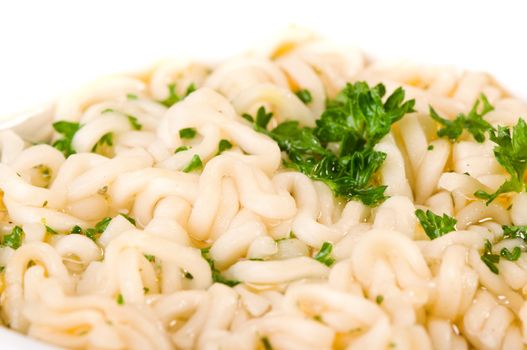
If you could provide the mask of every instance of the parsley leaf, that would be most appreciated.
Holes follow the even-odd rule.
[[[309,90],[305,89],[303,89],[296,91],[295,94],[304,104],[309,104],[311,101],[312,103],[312,96]]]
[[[95,224],[95,227],[86,229],[85,230],[80,227],[81,226],[76,225],[73,227],[70,233],[73,234],[79,234],[84,235],[91,239],[95,242],[99,237],[106,229],[112,219],[111,217],[105,217],[100,221]]]
[[[512,251],[505,247],[501,249],[499,255],[492,253],[492,243],[488,240],[485,241],[484,250],[481,259],[489,268],[494,274],[499,274],[499,270],[496,264],[498,264],[501,257],[509,261],[517,261],[520,257],[523,249],[519,246],[515,246]],[[520,239],[527,243],[527,226],[508,226],[502,225],[503,235],[501,240],[516,239]]]
[[[122,294],[119,294],[117,297],[116,301],[118,305],[124,305],[125,301],[124,302],[124,298]]]
[[[455,231],[455,225],[458,221],[456,219],[445,214],[442,216],[437,215],[431,211],[427,209],[426,213],[421,209],[417,209],[415,212],[416,217],[419,219],[420,223],[428,237],[432,240],[454,231]]]
[[[191,83],[187,88],[185,93],[185,97],[189,95],[193,92],[197,90],[197,88],[195,84],[193,83]]]
[[[255,120],[256,127],[263,128],[261,129],[266,129],[268,124],[271,119],[273,115],[273,113],[271,112],[267,113],[265,107],[261,106],[257,111],[256,117]]]
[[[81,127],[79,123],[74,122],[62,121],[57,122],[53,123],[53,127],[56,132],[62,135],[62,138],[57,140],[53,143],[53,147],[54,147],[62,152],[66,158],[75,153],[76,153],[72,145],[72,140],[75,134]]]
[[[485,242],[483,256],[482,254],[481,259],[493,273],[498,274],[499,274],[499,270],[496,264],[498,264],[500,259],[500,255],[494,254],[492,252],[492,246],[491,242],[487,239]]]
[[[240,283],[240,281],[234,280],[230,280],[224,277],[218,269],[216,269],[214,261],[210,256],[210,248],[203,248],[205,249],[201,249],[201,254],[203,258],[207,261],[211,269],[212,273],[212,280],[217,283],[221,283],[226,285],[230,287],[233,287]]]
[[[135,130],[141,130],[142,128],[142,124],[139,123],[137,117],[130,115],[126,115],[134,131]]]
[[[335,262],[335,259],[331,257],[331,253],[333,248],[332,244],[328,242],[324,242],[321,247],[319,251],[314,257],[314,259],[329,267],[330,266]]]
[[[527,226],[507,226],[503,225],[502,227],[503,231],[503,239],[517,239],[517,238],[521,239],[527,243]]]
[[[185,139],[192,139],[196,136],[197,132],[195,128],[185,128],[180,130],[179,129],[179,134],[180,138]]]
[[[186,279],[193,280],[194,278],[194,276],[189,272],[185,270],[183,270],[183,274]]]
[[[162,104],[167,107],[170,107],[176,103],[180,101],[180,97],[177,95],[176,90],[176,85],[174,84],[169,84],[168,86],[169,94],[167,98],[161,101],[158,101]]]
[[[183,98],[179,96],[176,91],[176,85],[173,83],[168,85],[169,94],[168,97],[163,100],[159,101],[158,102],[169,108],[182,99]],[[184,98],[196,90],[196,87],[194,83],[192,83],[187,87]]]
[[[490,133],[490,139],[497,145],[494,149],[494,155],[500,165],[502,165],[511,177],[500,186],[497,191],[491,194],[481,190],[474,193],[476,197],[487,200],[487,205],[489,204],[502,193],[513,192],[523,192],[526,188],[524,179],[527,168],[527,125],[524,120],[520,118],[517,123],[513,128],[511,133],[510,127],[506,127],[498,126],[497,131],[493,129]]]
[[[47,225],[45,225],[46,231],[47,233],[52,234],[58,234],[58,232],[49,226]]]
[[[410,100],[403,103],[405,95],[403,88],[396,89],[383,104],[382,99],[386,92],[384,85],[379,84],[371,88],[364,82],[357,82],[353,84],[348,84],[337,96],[335,100],[328,101],[327,108],[316,122],[317,126],[315,134],[323,144],[331,142],[340,142],[339,150],[341,155],[350,153],[358,149],[371,148],[390,132],[391,125],[402,118],[406,114],[414,111],[415,100]]]
[[[383,104],[382,99],[385,94],[385,87],[381,84],[371,88],[364,81],[346,85],[335,99],[327,102],[327,108],[317,122],[315,128],[301,127],[297,121],[284,121],[271,131],[265,130],[270,117],[262,108],[260,119],[256,118],[255,129],[273,138],[287,157],[284,161],[284,166],[295,169],[315,180],[322,181],[332,189],[335,194],[348,200],[357,199],[368,205],[373,206],[385,199],[384,192],[387,186],[380,186],[374,175],[380,168],[386,157],[385,153],[376,151],[372,148],[390,131],[392,124],[402,118],[405,114],[413,111],[414,100],[403,102],[405,94],[401,88],[395,90]],[[247,120],[254,120],[250,115],[243,115]],[[336,152],[334,146],[338,145]]]
[[[184,168],[183,167],[182,171],[188,173],[198,169],[202,168],[203,164],[199,155],[195,154],[192,158],[188,165]]]
[[[132,217],[124,213],[120,213],[119,215],[121,215],[123,217],[133,225],[136,226],[136,220]],[[107,223],[106,225],[103,231],[106,229]],[[109,221],[111,221],[111,217],[110,219],[108,222],[109,224]]]
[[[130,93],[129,93],[126,95],[128,100],[138,100],[138,96],[134,94]]]
[[[505,247],[501,249],[500,254],[500,256],[510,261],[514,261],[518,260],[520,256],[522,251],[520,247],[517,246],[513,248],[512,252],[510,251],[506,248]]]
[[[229,149],[230,149],[234,146],[227,140],[225,139],[221,139],[218,145],[218,155]]]
[[[191,148],[188,146],[179,146],[179,147],[175,149],[174,153],[178,153],[189,149]]]
[[[3,240],[3,245],[6,246],[10,247],[15,250],[19,248],[22,244],[24,233],[23,229],[19,226],[15,226],[12,230],[10,234],[6,235],[4,235]]]
[[[104,146],[106,145],[109,147],[113,146],[113,133],[111,132],[103,135],[95,145],[93,146],[92,151],[92,152],[96,152],[99,148]]]
[[[468,114],[459,113],[454,120],[450,120],[440,117],[436,111],[430,105],[430,116],[437,122],[443,126],[436,134],[440,137],[448,137],[452,142],[456,142],[460,137],[465,129],[472,135],[477,142],[481,143],[485,141],[485,132],[489,131],[493,129],[492,125],[483,119],[483,116],[494,109],[484,94],[480,94],[480,99],[475,102]],[[481,102],[482,106],[480,113],[477,111]]]

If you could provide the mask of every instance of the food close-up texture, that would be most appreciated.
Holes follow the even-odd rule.
[[[58,99],[40,133],[47,136],[33,141],[10,130],[0,131],[0,304],[2,325],[44,342],[71,349],[294,350],[461,349],[524,350],[527,339],[527,200],[525,176],[527,163],[527,105],[485,73],[405,63],[388,63],[367,57],[360,50],[336,45],[321,39],[286,40],[218,63],[169,59],[142,71],[99,79]]]

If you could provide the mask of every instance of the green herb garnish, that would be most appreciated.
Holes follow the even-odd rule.
[[[192,158],[188,165],[184,168],[183,167],[182,171],[188,173],[198,169],[202,168],[203,164],[199,155],[195,154]]]
[[[119,294],[117,297],[116,301],[118,305],[124,305],[125,301],[124,302],[124,298],[122,294]]]
[[[137,117],[130,115],[126,115],[131,125],[133,130],[141,130],[142,128],[142,124],[139,123]]]
[[[221,283],[226,285],[230,287],[233,287],[242,282],[235,280],[230,280],[224,277],[218,269],[216,269],[214,261],[210,256],[210,248],[204,248],[202,249],[201,250],[201,254],[203,258],[207,261],[211,269],[212,275],[212,280],[217,283]]]
[[[311,101],[312,103],[312,96],[309,90],[305,89],[303,89],[296,91],[295,94],[304,104],[309,104]]]
[[[185,151],[191,148],[192,147],[186,146],[179,146],[174,152],[175,154],[180,152]]]
[[[58,234],[58,232],[49,226],[47,225],[45,225],[46,231],[47,233],[52,234]]]
[[[103,135],[99,140],[93,147],[92,150],[92,152],[96,152],[100,146],[101,147],[102,147],[106,145],[109,147],[113,146],[113,133],[111,132]]]
[[[193,275],[189,272],[185,270],[184,269],[183,274],[186,279],[192,280],[194,279]]]
[[[195,128],[185,128],[180,130],[179,129],[179,134],[180,138],[185,139],[192,139],[196,136],[197,132]]]
[[[456,219],[445,214],[442,216],[437,215],[431,211],[427,209],[426,214],[422,209],[417,209],[415,212],[416,217],[419,219],[420,223],[428,237],[432,240],[454,231],[457,221]]]
[[[496,192],[490,194],[482,190],[475,192],[474,195],[479,198],[486,200],[487,205],[501,194],[509,192],[521,192],[526,189],[525,180],[525,172],[527,168],[527,125],[521,117],[511,131],[510,127],[506,127],[498,126],[497,132],[494,128],[490,133],[490,139],[497,145],[494,149],[494,154],[499,164],[503,166],[510,175],[510,179],[505,181]]]
[[[266,132],[267,126],[273,115],[273,113],[271,112],[267,112],[264,106],[262,106],[258,108],[258,109],[255,117],[251,116],[251,115],[246,113],[242,114],[242,117],[252,123],[254,123],[254,128],[259,131],[264,132]]]
[[[72,229],[70,233],[73,234],[79,234],[84,235],[91,239],[95,242],[99,237],[106,229],[112,219],[111,217],[108,217],[104,218],[100,221],[96,223],[95,227],[86,229],[82,229],[79,225],[75,225]]]
[[[225,139],[221,139],[218,145],[218,155],[229,149],[230,149],[234,146],[227,140]]]
[[[168,85],[168,88],[169,94],[167,98],[158,102],[160,103],[167,107],[170,107],[181,100],[182,98],[177,94],[176,89],[176,85],[172,83]],[[196,90],[196,87],[194,83],[190,83],[186,90],[185,97]]]
[[[10,247],[15,250],[19,248],[22,244],[23,236],[24,238],[24,233],[23,229],[19,226],[15,226],[12,230],[10,234],[6,235],[4,235],[2,244],[5,246]]]
[[[492,246],[491,242],[487,239],[488,240],[485,240],[483,256],[482,254],[481,259],[493,273],[498,274],[499,274],[499,270],[496,264],[498,264],[500,259],[500,255],[499,255],[492,253]]]
[[[365,205],[375,206],[386,198],[384,194],[386,186],[379,185],[375,175],[386,158],[386,153],[375,151],[373,147],[386,135],[390,132],[391,125],[413,110],[414,100],[403,102],[405,94],[401,88],[396,89],[383,104],[382,99],[386,92],[384,85],[380,84],[370,88],[364,81],[346,85],[334,100],[328,100],[326,109],[314,128],[303,127],[296,121],[284,121],[271,131],[265,130],[270,117],[263,117],[265,110],[261,112],[260,123],[256,117],[255,129],[273,138],[287,157],[284,161],[285,166],[300,171],[315,180],[322,181],[332,189],[335,194],[348,200],[361,200]],[[254,119],[246,114],[246,119]]]
[[[130,216],[124,213],[120,213],[119,215],[121,215],[123,217],[133,225],[136,226],[136,220]]]
[[[507,226],[503,225],[502,227],[503,231],[503,239],[521,239],[527,243],[527,226]]]
[[[62,121],[57,122],[53,123],[53,127],[56,132],[62,135],[62,138],[57,140],[53,143],[53,147],[59,150],[64,154],[66,158],[75,153],[76,153],[72,145],[72,140],[75,134],[81,127],[79,123],[74,122]]]
[[[330,266],[334,264],[335,260],[332,256],[331,258],[331,253],[333,248],[332,244],[328,242],[324,242],[321,247],[319,251],[314,257],[314,259],[329,267]]]
[[[440,117],[436,111],[430,106],[430,116],[437,122],[443,126],[437,132],[438,137],[448,137],[452,142],[456,142],[461,137],[463,130],[467,130],[474,138],[477,142],[482,143],[485,139],[485,133],[493,129],[492,125],[483,119],[483,116],[494,109],[484,94],[480,94],[480,99],[476,101],[467,115],[462,113],[458,114],[454,120],[450,120]],[[482,104],[481,111],[478,111],[480,103]]]

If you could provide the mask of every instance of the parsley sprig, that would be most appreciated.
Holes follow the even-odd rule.
[[[455,226],[457,222],[456,219],[445,214],[442,216],[437,215],[428,209],[426,212],[421,209],[417,209],[415,212],[416,217],[419,219],[420,223],[424,230],[427,236],[432,240],[440,237],[451,232],[456,230]]]
[[[437,122],[443,126],[437,132],[438,137],[446,137],[455,143],[461,136],[464,130],[468,131],[474,138],[477,142],[481,143],[485,141],[485,133],[493,129],[492,125],[482,118],[494,108],[483,93],[481,94],[479,99],[474,103],[468,114],[459,113],[454,120],[450,120],[443,118],[430,106],[430,116]],[[478,111],[480,104],[482,105],[481,110]]]
[[[481,255],[481,259],[494,274],[500,274],[497,265],[502,257],[503,258],[509,261],[517,261],[520,257],[523,250],[521,246],[514,246],[511,251],[505,247],[500,250],[499,254],[493,253],[492,244],[489,240],[485,240],[483,254]],[[527,243],[527,226],[510,226],[502,225],[503,235],[500,240],[522,239],[524,243]]]
[[[479,198],[486,200],[488,205],[501,194],[509,192],[521,192],[526,190],[525,177],[525,173],[527,169],[527,125],[524,120],[520,118],[517,123],[512,129],[509,127],[498,126],[498,130],[492,129],[490,133],[490,138],[496,145],[494,149],[494,154],[499,164],[503,166],[510,175],[510,179],[506,180],[494,193],[488,193],[482,190],[477,191],[474,195]]]
[[[375,175],[386,158],[385,153],[374,150],[374,146],[386,135],[390,132],[391,125],[402,118],[405,114],[413,111],[415,100],[404,101],[405,94],[403,89],[397,88],[383,103],[383,98],[386,93],[385,86],[380,84],[370,88],[364,81],[346,85],[335,99],[327,101],[327,107],[316,124],[315,128],[303,127],[296,121],[284,121],[272,130],[267,131],[267,125],[272,116],[262,107],[258,110],[256,118],[246,115],[244,117],[255,124],[255,129],[272,137],[287,156],[284,162],[285,166],[299,171],[314,179],[326,183],[336,195],[348,200],[357,199],[367,205],[374,206],[386,198],[384,194],[386,186],[379,185]]]

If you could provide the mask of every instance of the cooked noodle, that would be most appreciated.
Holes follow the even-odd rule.
[[[469,110],[483,92],[495,109],[484,117],[493,125],[513,126],[520,117],[527,117],[527,105],[507,93],[487,74],[436,68],[368,62],[360,52],[313,39],[282,43],[263,53],[243,55],[216,66],[186,61],[161,63],[144,75],[116,76],[100,80],[61,99],[54,110],[54,121],[76,122],[82,126],[72,137],[71,148],[76,152],[68,157],[49,143],[30,144],[9,130],[0,132],[0,223],[4,238],[17,226],[24,231],[21,247],[0,247],[2,320],[7,327],[41,340],[72,349],[457,349],[524,349],[527,343],[527,258],[524,253],[515,261],[500,259],[498,275],[492,272],[480,258],[486,241],[497,242],[502,235],[501,225],[527,225],[527,193],[511,193],[489,205],[472,195],[476,190],[494,191],[509,177],[494,157],[492,141],[478,143],[466,134],[456,143],[436,136],[437,125],[429,116],[429,104],[442,116],[450,119]],[[388,198],[376,207],[335,197],[327,185],[282,165],[283,154],[275,141],[252,127],[241,115],[255,115],[260,106],[273,113],[271,128],[288,119],[313,128],[328,99],[333,99],[347,82],[383,83],[390,93],[400,86],[416,101],[415,112],[406,114],[374,148],[388,155],[377,175]],[[448,214],[457,220],[457,230],[430,241],[415,216],[416,209],[429,209],[438,215]],[[326,242],[331,242],[334,264],[324,264],[313,258]],[[171,97],[169,85],[182,99],[169,108],[159,102]],[[305,103],[294,93],[301,88],[311,91],[311,103]],[[80,235],[108,216],[105,226]],[[182,138],[181,130],[195,130],[194,138]],[[218,146],[223,139],[230,145],[219,155]],[[187,168],[198,159],[197,170]],[[215,263],[213,270],[203,255]]]

